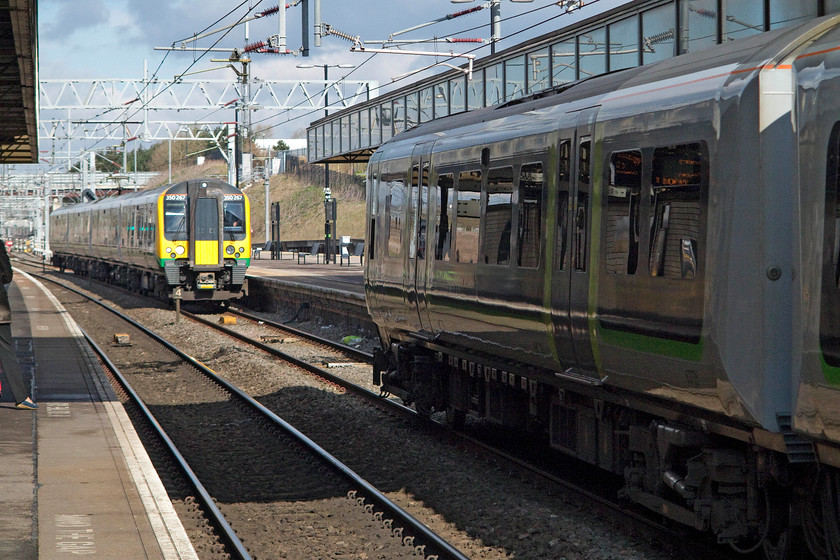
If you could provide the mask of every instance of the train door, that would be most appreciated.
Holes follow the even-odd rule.
[[[363,261],[365,272],[365,291],[369,309],[378,309],[377,292],[381,270],[380,264],[383,256],[387,254],[387,246],[381,247],[376,244],[382,241],[387,241],[387,237],[382,234],[383,224],[388,223],[388,217],[379,215],[381,190],[385,182],[381,180],[381,172],[379,162],[381,158],[381,152],[375,152],[368,164],[368,175],[366,193],[366,200],[368,221],[366,231],[366,257]]]
[[[222,259],[221,254],[220,232],[222,227],[219,198],[218,193],[205,187],[199,187],[199,181],[191,181],[188,185],[188,201],[190,216],[189,226],[192,233],[191,238],[190,256],[192,263],[196,266],[217,266]]]
[[[409,284],[407,291],[408,304],[415,306],[421,330],[431,330],[428,305],[426,298],[426,291],[427,269],[429,261],[427,253],[427,243],[430,191],[429,187],[430,157],[433,141],[416,145],[412,153],[409,218],[408,231],[412,233],[409,241],[408,262]]]
[[[561,135],[559,154],[558,193],[554,266],[552,277],[552,321],[555,352],[569,375],[598,378],[589,333],[589,282],[591,271],[590,256],[592,213],[592,179],[593,147],[592,132],[597,109],[588,109],[580,114],[574,134]]]

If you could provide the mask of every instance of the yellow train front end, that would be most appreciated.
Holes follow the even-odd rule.
[[[250,217],[250,204],[246,195],[231,185],[218,180],[192,180],[175,185],[163,192],[158,200],[157,256],[172,297],[187,300],[223,300],[240,297],[247,294],[246,270],[250,264],[251,244],[249,221]]]

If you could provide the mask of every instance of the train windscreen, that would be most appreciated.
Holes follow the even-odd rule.
[[[187,240],[187,216],[186,212],[187,204],[184,198],[178,199],[164,199],[164,229],[165,237],[170,240]]]
[[[236,200],[234,201],[225,201],[223,205],[224,219],[224,232],[231,235],[238,234],[244,234],[246,225],[245,222],[245,205],[243,200]]]

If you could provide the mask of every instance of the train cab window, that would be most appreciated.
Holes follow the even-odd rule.
[[[557,215],[556,220],[554,267],[557,270],[565,270],[567,265],[568,212],[569,208],[570,180],[570,148],[571,144],[569,140],[563,140],[559,146],[558,183]]]
[[[607,191],[607,201],[605,239],[605,265],[607,273],[620,274],[635,274],[637,269],[639,246],[639,207],[642,179],[642,154],[638,151],[615,152],[610,157],[609,180]]]
[[[391,257],[397,257],[401,255],[405,189],[404,179],[401,174],[383,174],[382,178],[382,182],[386,185],[387,191],[384,210],[386,214],[387,223],[389,229],[386,236],[387,240],[387,254]]]
[[[449,173],[439,175],[435,189],[436,205],[435,232],[435,260],[450,261],[451,234],[452,232],[452,217],[455,205],[454,194],[454,179],[453,174]]]
[[[519,177],[519,207],[518,240],[519,251],[517,264],[521,267],[535,268],[539,265],[540,255],[542,212],[543,168],[541,163],[528,163],[521,166]]]
[[[513,167],[503,167],[501,168],[491,168],[488,172],[486,205],[484,227],[482,231],[483,262],[486,264],[505,265],[510,262],[511,242],[511,235],[513,212],[512,196],[513,192]]]
[[[187,213],[186,215],[187,202],[185,198],[175,199],[164,198],[164,233],[167,240],[187,240]]]
[[[225,234],[230,236],[232,240],[235,235],[241,235],[246,232],[245,215],[245,205],[244,200],[232,200],[223,202],[223,225]]]
[[[706,183],[703,174],[704,151],[701,144],[686,144],[655,149],[653,157],[650,198],[653,212],[650,235],[649,272],[652,276],[678,279],[691,280],[697,276],[698,244],[701,224],[701,196]]]
[[[478,261],[479,232],[480,220],[481,170],[476,170],[460,172],[458,177],[456,214],[455,229],[455,261],[462,263],[473,263]]]

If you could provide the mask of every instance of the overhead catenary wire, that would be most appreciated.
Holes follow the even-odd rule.
[[[203,51],[201,55],[197,56],[184,72],[186,73],[214,47],[221,41],[221,39],[229,33],[230,28],[224,35],[217,40],[209,47]],[[503,21],[511,21],[529,14],[545,9],[554,7],[554,4],[550,4],[545,6],[541,6],[525,12],[504,18]],[[245,4],[247,2],[245,0],[213,23],[206,27],[202,31],[197,33],[198,34],[204,33],[207,30],[216,25]],[[146,100],[131,116],[135,115],[138,112],[145,109],[151,101],[165,92],[169,88],[164,88],[154,96]],[[166,55],[156,70],[152,77],[144,87],[143,92],[156,77],[166,59]],[[308,117],[315,113],[318,110],[316,110],[309,113],[298,115],[290,119],[287,119],[284,123]],[[275,119],[281,118],[282,115],[271,115],[252,124],[260,124]],[[325,85],[324,91],[335,83],[347,78],[352,72],[347,74],[335,82]],[[256,7],[255,5],[238,20],[240,21],[246,19],[249,13],[258,6],[260,2],[258,2]],[[469,28],[465,31],[460,31],[455,33],[460,33],[468,31],[472,31],[484,27],[483,25]],[[542,25],[554,19],[555,18],[551,18],[528,28],[529,29],[538,25]],[[98,141],[87,149],[94,149],[102,141]],[[100,115],[104,115],[116,110],[117,109],[110,109],[101,113]],[[363,64],[357,66],[357,70],[367,63],[371,59],[367,59]],[[206,118],[208,116],[206,115],[196,120],[197,123]],[[403,78],[393,81],[392,83],[400,81],[407,78],[410,74]],[[215,109],[210,114],[216,113],[220,109]],[[521,31],[509,35],[512,36],[516,35],[523,31]],[[468,52],[473,52],[479,49],[474,49]],[[381,89],[385,86],[381,86],[377,89]],[[303,102],[297,105],[298,106],[303,105]],[[127,110],[122,114],[128,114]],[[188,38],[179,40],[182,41],[188,39]],[[441,54],[441,56],[445,56],[445,54]]]
[[[148,105],[155,99],[166,92],[171,87],[171,83],[147,99],[142,101],[142,105],[129,114],[132,107],[131,105],[122,110],[122,114],[125,118],[113,120],[117,123],[129,120],[140,112],[148,108]],[[208,47],[189,64],[182,74],[188,72],[222,40],[232,31],[233,27],[224,32],[210,47]],[[150,84],[155,83],[156,78],[168,56],[171,51],[167,51],[151,78],[147,79],[137,98],[142,100],[143,94],[146,91]],[[226,18],[252,0],[242,0],[237,6],[232,9],[210,26],[206,27],[204,31]],[[238,24],[263,2],[263,0],[257,0],[257,2],[246,11],[237,21]],[[113,108],[102,111],[97,115],[87,120],[93,120],[117,110]],[[105,140],[101,139],[86,147],[85,152],[93,150]]]
[[[570,13],[566,11],[518,30],[504,37],[508,39],[529,31],[535,28],[549,23]],[[547,4],[524,12],[503,18],[503,21],[512,21],[518,18],[526,16],[545,9],[556,7],[556,3]],[[357,72],[379,54],[375,53],[338,80],[333,80],[325,86],[325,89]],[[286,124],[298,120],[312,117],[324,110],[319,108],[297,115],[278,124]],[[418,72],[412,72],[397,78],[388,83],[373,89],[372,91],[380,91],[385,88],[408,79]],[[252,125],[265,123],[273,119],[280,118],[280,115],[271,115],[256,121],[252,121]],[[454,32],[457,33],[465,33],[484,28],[487,25],[481,25]],[[482,45],[466,51],[466,55],[487,47]],[[444,53],[439,53],[444,62],[455,59]],[[586,6],[594,4],[601,0],[591,0]],[[419,41],[417,43],[432,42],[428,39]],[[329,107],[339,104],[334,102]],[[294,107],[302,105],[303,101]],[[429,68],[417,70],[422,71]]]
[[[143,94],[149,86],[149,84],[154,83],[162,67],[169,55],[168,51],[162,59],[155,71],[153,72],[152,77],[147,79],[143,89],[139,92],[138,97],[134,99],[131,103],[142,99]],[[199,34],[203,33],[219,22],[228,17],[237,10],[246,4],[250,0],[243,0],[239,4],[213,23],[203,29]],[[86,120],[93,121],[118,109],[112,108],[104,111]],[[85,151],[94,149],[102,140],[96,142]],[[152,99],[148,100],[140,110],[146,109],[146,104],[158,96],[156,94]],[[189,69],[198,61],[194,61],[188,68]],[[126,108],[123,114],[127,114],[128,108]],[[162,94],[166,90],[162,90],[158,95]],[[115,119],[115,123],[120,122]],[[138,113],[134,112],[132,116]],[[128,120],[127,118],[121,120]]]
[[[547,9],[555,8],[557,3],[552,3],[506,17],[501,21],[513,21],[519,18]],[[506,37],[510,38],[530,30],[534,28],[548,23],[568,13],[564,12],[510,34]],[[352,71],[324,86],[326,87],[317,94],[321,94],[335,84],[342,81],[356,72],[370,61],[372,56],[360,64]],[[298,115],[277,124],[283,124],[297,120],[311,117],[322,109],[315,109],[309,112]],[[267,122],[273,119],[279,119],[284,115],[271,115],[262,119],[252,122],[252,124],[259,124]],[[486,25],[480,25],[453,32],[456,34],[469,32],[484,28]],[[386,85],[380,86],[372,91],[380,90],[387,86],[408,78],[412,75],[409,74]],[[197,122],[208,116],[216,113],[220,109],[214,109],[212,112],[197,120]],[[307,101],[302,101],[288,110],[290,110],[303,105]],[[467,53],[472,53],[480,50],[483,46],[467,51]],[[439,54],[446,60],[453,60],[449,57],[444,53]],[[417,43],[430,42],[430,39],[418,41]],[[474,10],[467,10],[458,13],[460,15]],[[593,0],[589,4],[593,4],[600,0]],[[359,39],[356,37],[350,36],[349,39]],[[339,103],[334,103],[329,106],[337,106]],[[448,21],[445,17],[441,21]]]
[[[171,51],[167,51],[153,74],[147,81],[136,102],[122,110],[123,119],[114,119],[117,127],[120,120],[127,120],[147,108],[152,101],[166,92],[170,85],[159,91],[153,96],[143,101],[142,95],[155,80],[168,56]],[[285,120],[270,125],[271,127],[309,118],[322,110],[316,109],[290,117],[289,111],[301,106],[308,101],[302,101],[282,114],[274,114],[252,122],[253,125],[268,123],[285,117]],[[569,12],[563,12],[507,35],[504,39],[509,39],[543,25],[547,24]],[[325,85],[323,92],[356,73],[377,55],[373,54],[361,63],[352,71]],[[557,2],[552,3],[506,17],[501,20],[509,22],[545,9],[556,8]],[[188,72],[234,28],[230,28],[209,47],[205,49],[187,67],[184,72]],[[372,92],[381,91],[407,79],[424,68],[394,79],[391,83],[381,85],[371,90]],[[246,4],[248,0],[244,0],[226,14],[193,36],[199,35],[219,23]],[[453,34],[466,33],[487,27],[483,24],[453,32]],[[219,112],[224,107],[220,107],[193,121],[197,124],[208,117]],[[260,0],[237,20],[242,21],[259,6],[262,0]],[[118,110],[119,109],[107,109],[92,119],[100,117]],[[100,140],[87,147],[85,151],[97,148],[104,140]],[[435,39],[423,39],[410,44],[432,43]],[[439,53],[443,61],[454,60],[446,53]],[[481,45],[465,52],[474,53],[487,45]],[[329,105],[335,107],[341,104],[340,100]],[[587,4],[594,4],[600,0],[593,0]],[[179,41],[189,40],[189,36]],[[136,105],[137,101],[142,101],[141,105]],[[444,17],[441,21],[449,21]]]

